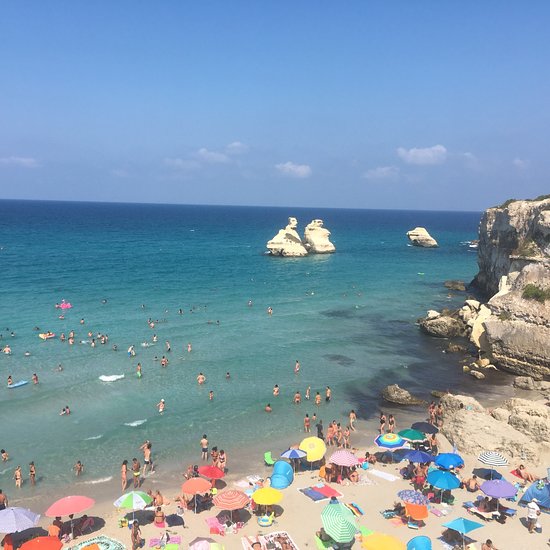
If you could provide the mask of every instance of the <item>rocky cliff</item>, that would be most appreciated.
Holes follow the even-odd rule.
[[[330,231],[323,227],[323,220],[316,219],[306,226],[305,231],[304,240],[301,239],[296,229],[298,224],[297,219],[293,217],[289,217],[287,226],[279,231],[266,245],[270,254],[275,256],[296,257],[302,257],[311,253],[322,254],[335,252],[335,246],[329,241]]]
[[[443,337],[466,336],[478,348],[486,366],[495,365],[500,369],[541,380],[550,376],[550,197],[533,200],[510,201],[499,207],[488,209],[484,214],[480,223],[478,257],[479,272],[474,280],[474,284],[491,297],[485,305],[469,299],[460,310],[441,315],[431,311],[425,319],[419,320],[420,328],[432,336]],[[476,370],[467,369],[476,376]]]

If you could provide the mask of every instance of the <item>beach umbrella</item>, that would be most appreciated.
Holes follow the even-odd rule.
[[[428,483],[432,485],[437,488],[444,490],[448,490],[455,489],[459,487],[461,483],[457,476],[445,470],[434,470],[428,473],[427,478]]]
[[[503,479],[494,479],[496,480],[485,481],[480,487],[481,491],[488,496],[498,498],[512,498],[517,494],[518,490],[514,485],[507,481]]]
[[[341,449],[334,452],[330,457],[329,462],[341,466],[345,466],[349,467],[358,465],[359,461],[355,455],[351,452],[345,449]]]
[[[432,546],[431,539],[426,536],[417,536],[408,541],[406,549],[409,550],[432,550]]]
[[[325,442],[321,439],[313,436],[303,439],[299,446],[299,449],[306,452],[306,460],[312,463],[321,459],[325,455],[326,451],[326,447]]]
[[[403,458],[412,462],[417,463],[428,463],[434,461],[434,456],[430,454],[423,451],[415,450],[410,450],[404,454]]]
[[[387,433],[379,435],[375,438],[374,443],[379,447],[389,449],[396,449],[405,446],[405,440],[398,435],[393,433]]]
[[[429,504],[429,499],[419,491],[411,490],[410,489],[406,490],[398,491],[397,496],[406,503],[425,505]]]
[[[464,465],[464,461],[461,456],[455,453],[440,453],[435,459],[434,463],[438,466],[447,470],[452,468],[459,467]]]
[[[411,425],[412,430],[413,429],[422,432],[425,434],[434,434],[439,432],[439,429],[435,426],[434,425],[427,422],[416,422]]]
[[[223,478],[225,476],[225,472],[219,468],[215,466],[211,465],[204,465],[198,467],[198,473],[203,476],[207,478],[212,480],[219,479]]]
[[[234,489],[230,489],[219,493],[213,497],[213,502],[215,506],[221,509],[230,511],[231,519],[232,521],[232,511],[244,508],[248,504],[250,499],[244,492]]]
[[[418,442],[422,442],[426,440],[425,434],[418,430],[409,428],[402,430],[397,434],[402,438],[413,443]]]
[[[49,517],[70,516],[80,513],[92,507],[95,503],[94,499],[84,496],[76,495],[74,496],[69,496],[61,498],[55,502],[46,510],[45,515]]]
[[[19,507],[8,507],[0,511],[0,533],[13,533],[22,531],[36,526],[40,518],[40,515],[35,513],[28,509]]]
[[[501,466],[505,466],[509,464],[508,460],[501,454],[495,451],[484,451],[479,455],[478,460],[484,464],[496,467]]]
[[[60,550],[63,545],[59,538],[51,536],[40,536],[32,539],[20,546],[20,550]]]
[[[406,550],[406,545],[398,539],[389,535],[381,533],[374,533],[364,538],[362,542],[362,548],[369,550]]]
[[[307,453],[304,451],[300,449],[289,449],[285,451],[280,455],[282,458],[291,459],[300,459],[306,457]]]
[[[341,503],[336,504],[328,504],[321,513],[321,519],[324,530],[336,543],[348,543],[353,540],[358,529],[357,526],[355,516],[351,510]]]
[[[423,504],[405,503],[405,515],[409,518],[418,521],[428,518],[428,509],[427,505]]]
[[[464,535],[474,530],[484,526],[477,522],[471,521],[471,520],[460,517],[447,523],[443,524],[443,526],[458,532],[458,533],[462,534],[463,540],[463,549],[465,545]]]
[[[152,497],[146,493],[142,491],[130,491],[120,497],[114,501],[114,506],[125,509],[134,510],[141,510],[145,508],[150,505],[153,501]]]
[[[212,538],[198,537],[194,539],[189,543],[189,550],[224,550],[225,546],[221,544],[216,542]]]
[[[256,490],[251,497],[254,502],[259,505],[271,505],[276,504],[282,500],[283,496],[282,492],[278,490],[271,487],[265,487]]]
[[[210,491],[211,485],[208,481],[202,478],[191,478],[182,484],[182,489],[181,487],[183,493],[193,495],[205,493]]]

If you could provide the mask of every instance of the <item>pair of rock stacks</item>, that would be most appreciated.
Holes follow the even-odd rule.
[[[293,217],[289,217],[287,226],[279,231],[266,245],[271,255],[289,257],[301,257],[306,256],[310,253],[319,253],[317,254],[331,253],[335,251],[335,246],[329,241],[330,231],[323,227],[323,221],[319,219],[312,220],[312,222],[306,226],[304,233],[304,240],[301,239],[296,229],[298,224],[297,219]]]

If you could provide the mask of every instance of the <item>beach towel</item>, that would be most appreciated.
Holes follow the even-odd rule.
[[[179,536],[170,536],[168,544],[176,544],[176,545],[181,543],[181,537]],[[153,547],[161,545],[160,544],[160,538],[151,538],[149,542],[149,547]]]
[[[299,489],[298,490],[306,496],[313,500],[315,502],[317,502],[329,498],[318,491],[312,488],[308,487],[307,488]]]
[[[297,546],[290,536],[286,531],[281,531],[277,532],[274,532],[263,536],[265,537],[268,546],[271,542],[276,544],[276,548],[280,548],[280,542],[278,541],[283,541],[287,546],[291,550],[299,550]]]
[[[358,517],[364,515],[364,513],[361,507],[357,504],[353,502],[349,504],[345,504],[345,506],[351,510],[354,514],[354,515]]]
[[[68,550],[82,550],[85,548],[95,544],[102,550],[126,550],[126,545],[115,539],[110,538],[103,535],[100,535],[81,543],[74,546],[70,546]]]
[[[312,487],[313,490],[317,491],[322,494],[329,498],[332,497],[336,497],[338,498],[343,497],[343,494],[331,487],[324,484],[319,484]]]
[[[401,517],[394,517],[388,520],[394,527],[398,527],[406,525],[405,524],[402,519]]]
[[[444,514],[441,510],[434,508],[430,508],[430,512],[437,517],[441,517],[447,514]]]
[[[523,481],[524,481],[521,475],[517,469],[513,469],[515,470],[510,471],[511,474],[517,477]]]
[[[375,476],[388,481],[393,482],[401,478],[392,474],[375,469],[369,469],[369,474],[375,475]]]
[[[441,536],[436,539],[441,543],[442,548],[446,550],[453,550],[455,546],[452,545],[448,543],[444,540],[442,536]],[[475,542],[474,539],[471,538],[467,536],[464,536],[464,541],[466,546]]]

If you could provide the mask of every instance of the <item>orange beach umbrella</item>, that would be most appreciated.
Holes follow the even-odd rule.
[[[208,492],[211,487],[211,483],[207,480],[203,478],[191,478],[182,484],[182,492],[186,494],[194,495]]]
[[[59,538],[51,536],[40,536],[42,537],[37,537],[26,542],[20,547],[20,550],[60,550],[63,545]]]

